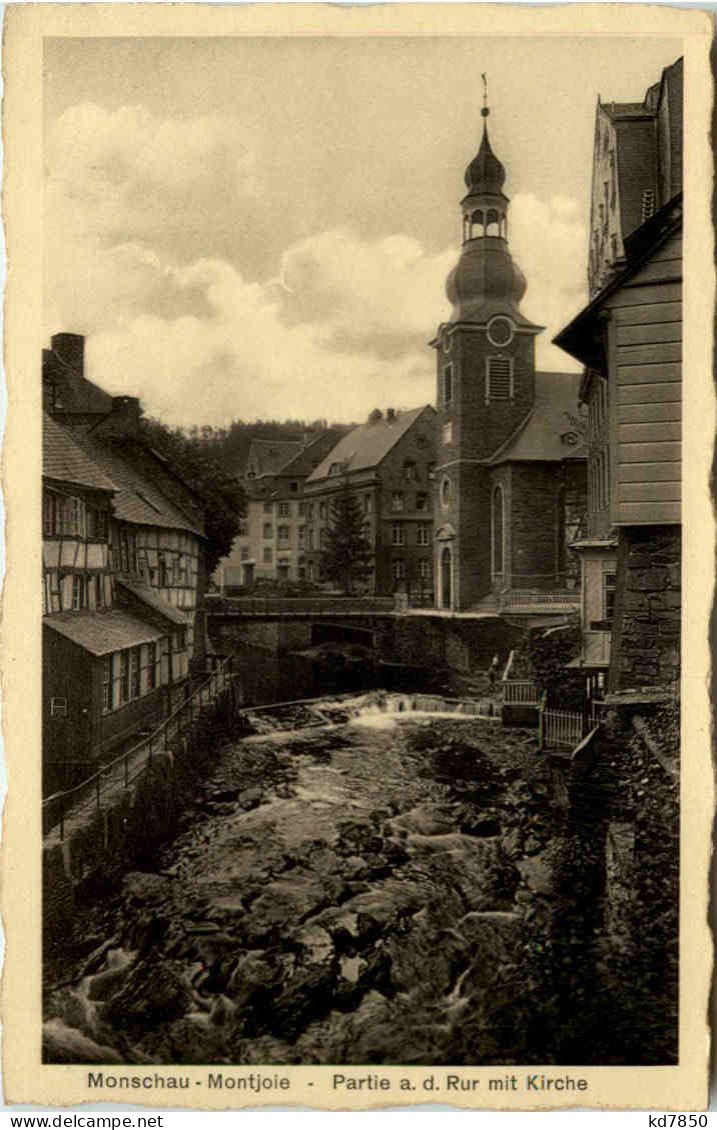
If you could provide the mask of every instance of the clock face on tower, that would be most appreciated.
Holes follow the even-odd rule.
[[[512,341],[514,334],[513,322],[507,316],[499,315],[491,319],[487,328],[487,335],[491,344],[497,347],[507,346]]]

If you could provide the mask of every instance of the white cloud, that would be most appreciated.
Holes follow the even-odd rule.
[[[48,331],[69,330],[87,333],[89,374],[113,391],[140,394],[148,410],[174,423],[224,423],[237,416],[361,418],[375,405],[416,405],[434,398],[434,358],[426,343],[449,312],[442,287],[459,251],[457,246],[432,255],[411,235],[395,234],[370,241],[347,229],[318,232],[286,246],[270,281],[251,280],[240,257],[224,253],[223,234],[240,213],[271,223],[272,200],[257,190],[252,147],[243,128],[232,118],[159,119],[139,106],[110,112],[90,103],[68,109],[57,121],[49,146],[46,284]],[[575,201],[565,196],[545,201],[523,193],[511,205],[511,248],[529,283],[523,310],[547,330],[537,342],[540,365],[567,368],[571,362],[548,341],[584,299],[582,280],[586,238]]]

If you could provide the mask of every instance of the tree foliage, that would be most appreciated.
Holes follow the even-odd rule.
[[[142,417],[141,426],[142,439],[162,456],[198,497],[204,516],[204,525],[207,538],[207,568],[210,573],[215,569],[219,561],[230,552],[232,544],[239,531],[239,522],[245,511],[245,495],[237,476],[229,471],[200,444],[190,436],[177,429],[171,429],[156,419]]]
[[[352,594],[355,582],[366,579],[372,568],[373,550],[365,535],[363,518],[358,500],[351,492],[347,480],[331,503],[331,524],[328,530],[327,541],[321,555],[321,572],[323,578],[338,584],[346,594]]]

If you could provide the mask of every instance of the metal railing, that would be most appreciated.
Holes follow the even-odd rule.
[[[580,743],[598,724],[594,703],[587,712],[578,712],[550,709],[545,709],[545,699],[543,698],[540,708],[538,725],[539,747],[543,751],[572,752]]]
[[[98,810],[111,789],[128,786],[151,763],[154,756],[165,751],[173,740],[184,735],[191,727],[202,710],[213,703],[231,683],[231,656],[221,661],[204,682],[152,732],[74,787],[51,795],[42,801],[42,820],[44,837],[57,828],[60,841],[64,839],[66,823],[69,817],[82,814],[86,808]]]
[[[531,680],[515,680],[507,679],[502,682],[503,704],[514,704],[537,705],[540,700],[539,690]]]
[[[514,589],[499,594],[498,601],[500,609],[513,609],[527,607],[559,607],[571,609],[578,608],[580,604],[580,590],[547,591],[523,589]]]

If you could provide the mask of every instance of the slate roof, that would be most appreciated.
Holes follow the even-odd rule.
[[[77,429],[77,441],[91,458],[115,484],[116,493],[113,499],[114,513],[118,519],[141,525],[153,526],[188,531],[204,538],[204,531],[196,520],[188,516],[164,495],[157,485],[125,459],[109,440],[98,439],[91,431],[82,431]]]
[[[162,639],[163,633],[162,629],[155,628],[126,611],[118,608],[99,612],[87,610],[54,613],[43,617],[43,624],[95,656],[101,656],[115,651]]]
[[[301,451],[304,446],[303,442],[297,441],[252,439],[247,460],[247,470],[252,469],[257,477],[277,473],[291,459]]]
[[[115,492],[117,488],[111,478],[76,443],[69,432],[48,415],[43,413],[43,477],[106,492]]]
[[[328,477],[332,465],[336,463],[344,463],[348,471],[362,470],[378,466],[396,444],[408,431],[424,412],[430,419],[434,414],[434,409],[428,404],[409,411],[397,412],[392,420],[385,416],[378,420],[361,425],[345,435],[313,472],[309,477],[308,482],[317,482]]]
[[[177,625],[187,625],[191,620],[190,615],[169,603],[157,590],[146,584],[118,579],[117,583],[125,589],[140,602],[163,617],[171,623]]]
[[[279,473],[282,477],[306,478],[319,464],[335,447],[346,432],[341,429],[326,429],[307,443],[298,454],[293,455],[286,464],[282,466]]]
[[[535,400],[532,410],[511,436],[493,455],[487,462],[492,465],[505,462],[546,461],[559,461],[586,457],[584,440],[579,439],[577,444],[571,445],[563,438],[567,433],[576,433],[576,428],[570,417],[576,418],[578,411],[578,393],[581,376],[580,372],[535,372]]]

